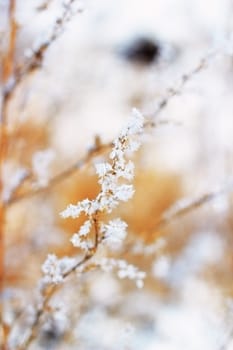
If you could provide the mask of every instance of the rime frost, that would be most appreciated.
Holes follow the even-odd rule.
[[[127,185],[123,184],[125,185],[121,185],[116,188],[115,191],[114,195],[117,200],[126,202],[127,201],[133,196],[134,192],[134,190],[133,185]]]
[[[124,279],[127,278],[135,281],[136,285],[138,288],[142,288],[144,285],[144,280],[146,276],[146,274],[144,271],[140,271],[137,267],[131,264],[128,264],[127,261],[123,260],[103,258],[100,262],[100,265],[103,270],[107,272],[116,271],[117,275],[120,279]]]
[[[77,233],[74,233],[70,240],[74,247],[80,248],[86,253],[95,251],[99,242],[103,242],[108,246],[112,248],[119,248],[126,236],[127,224],[119,218],[111,220],[107,223],[103,223],[98,219],[99,213],[111,213],[114,208],[121,202],[126,202],[134,195],[134,188],[132,184],[124,183],[124,181],[131,181],[134,176],[134,166],[133,162],[127,159],[128,155],[136,151],[140,145],[139,136],[142,132],[144,123],[144,119],[140,112],[134,109],[127,125],[121,131],[119,136],[114,140],[112,150],[109,156],[109,161],[95,164],[95,169],[101,189],[96,198],[92,200],[86,199],[79,202],[75,205],[71,204],[60,214],[63,218],[78,218],[82,213],[88,217]],[[110,264],[110,271],[113,267],[117,269],[117,274],[119,278],[127,278],[135,280],[137,287],[141,289],[145,277],[145,273],[138,270],[138,268],[122,260],[106,259],[105,263],[101,263],[102,269],[108,269],[107,264]],[[54,255],[50,255],[43,266],[43,270],[53,283],[61,283],[62,277],[60,263]],[[93,239],[90,233],[94,234],[95,238]]]
[[[63,282],[63,276],[66,271],[72,266],[74,262],[74,258],[65,257],[59,260],[55,254],[48,254],[47,258],[42,266],[42,271],[44,275],[42,282],[44,284],[59,284]]]
[[[110,158],[111,162],[103,162],[95,164],[96,172],[99,178],[98,182],[101,186],[101,190],[96,199],[92,200],[93,201],[86,199],[74,205],[70,204],[61,214],[64,219],[69,217],[76,218],[83,212],[86,216],[91,216],[98,211],[110,213],[119,203],[121,201],[126,202],[134,195],[134,189],[132,184],[119,184],[119,179],[123,178],[129,181],[133,179],[134,173],[134,164],[126,159],[126,154],[130,152],[131,153],[137,150],[140,145],[138,138],[138,135],[142,132],[144,119],[140,112],[134,108],[132,114],[126,127],[122,129],[119,137],[114,140],[113,144],[113,148],[110,154]],[[137,140],[134,139],[137,135]]]

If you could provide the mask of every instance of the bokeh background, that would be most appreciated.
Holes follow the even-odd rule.
[[[51,44],[44,57],[42,67],[23,79],[8,104],[9,148],[4,168],[5,180],[5,199],[9,194],[15,175],[20,169],[30,174],[16,195],[21,195],[31,189],[46,186],[53,177],[83,157],[98,135],[102,143],[111,141],[118,133],[130,114],[132,107],[136,107],[146,116],[165,123],[153,129],[145,137],[143,148],[135,159],[136,171],[135,184],[136,192],[132,201],[118,209],[116,213],[129,223],[129,249],[119,253],[119,258],[124,258],[138,266],[147,273],[144,289],[138,290],[133,282],[121,280],[115,276],[96,270],[72,278],[52,300],[54,312],[47,316],[31,349],[61,349],[108,350],[112,349],[153,350],[233,350],[233,256],[232,252],[233,234],[232,210],[233,130],[233,39],[232,32],[233,0],[118,0],[76,0],[73,5],[70,21],[66,24],[64,32]],[[6,265],[5,318],[10,328],[17,316],[34,297],[33,291],[40,276],[40,267],[47,254],[51,252],[60,256],[77,254],[68,240],[83,221],[61,220],[58,213],[68,204],[97,194],[99,189],[93,168],[90,164],[45,191],[13,202],[7,211],[6,234]],[[50,36],[56,19],[63,11],[66,1],[41,1],[17,0],[15,15],[18,26],[15,56],[16,64],[23,64],[34,50]],[[4,49],[8,1],[0,1],[0,20],[1,40]],[[170,220],[172,213],[197,199],[197,204],[185,214]],[[179,93],[168,100],[167,105],[155,116],[160,101],[170,93],[171,89],[178,89]],[[11,334],[12,345],[25,325],[22,321]],[[204,57],[205,63],[198,73],[193,73]],[[209,194],[212,200],[198,200]],[[182,86],[185,73],[188,77],[187,83]],[[164,218],[168,218],[165,225],[159,225]],[[111,254],[103,250],[99,255]]]

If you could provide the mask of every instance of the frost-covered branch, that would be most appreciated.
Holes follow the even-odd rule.
[[[41,299],[37,307],[28,337],[24,340],[24,344],[20,345],[19,349],[26,349],[33,340],[40,323],[40,320],[51,298],[58,288],[71,273],[75,271],[80,267],[85,268],[85,264],[93,257],[98,249],[99,244],[106,244],[113,249],[119,247],[126,236],[126,232],[127,224],[119,218],[113,219],[107,222],[103,222],[100,218],[102,214],[109,214],[122,202],[128,201],[134,195],[134,190],[133,185],[129,183],[134,178],[134,164],[127,158],[139,149],[141,142],[140,138],[143,132],[143,128],[145,123],[144,118],[138,110],[134,109],[131,117],[126,127],[122,129],[119,136],[114,140],[112,149],[107,162],[96,163],[95,168],[98,176],[100,187],[100,191],[94,200],[85,199],[75,204],[71,204],[60,214],[64,218],[76,218],[83,214],[88,218],[76,233],[74,233],[70,240],[72,244],[84,253],[83,258],[78,261],[77,258],[57,258],[55,254],[50,254],[47,258],[42,267],[42,271],[44,275],[40,282],[40,291]],[[137,286],[141,289],[145,276],[145,272],[139,271],[136,267],[121,260],[109,260],[109,266],[113,267],[118,269],[117,275],[121,278],[128,278],[136,281]],[[106,270],[106,264],[107,260],[101,262],[101,268]]]
[[[207,68],[210,62],[216,55],[216,53],[212,53],[203,57],[190,72],[185,74],[181,76],[180,80],[176,87],[169,88],[165,94],[157,104],[156,109],[145,122],[144,127],[152,128],[156,128],[162,125],[168,125],[172,124],[179,125],[181,123],[163,119],[156,119],[159,115],[168,104],[172,98],[181,94],[186,83],[188,82],[195,76],[204,69]],[[66,179],[84,166],[94,158],[98,152],[99,155],[100,153],[110,149],[113,143],[114,142],[109,142],[104,144],[99,144],[89,151],[87,153],[84,157],[51,179],[46,186],[31,189],[21,194],[9,199],[4,205],[9,206],[19,202],[20,201],[34,196],[45,192],[50,189],[55,185]]]

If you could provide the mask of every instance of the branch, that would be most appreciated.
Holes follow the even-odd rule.
[[[5,207],[8,207],[21,201],[35,196],[44,193],[48,191],[53,187],[65,180],[72,175],[89,163],[93,158],[94,157],[98,155],[102,152],[104,152],[108,150],[112,147],[112,143],[108,143],[104,144],[99,144],[97,145],[93,148],[81,159],[77,162],[76,162],[66,169],[52,178],[46,186],[28,190],[27,192],[23,193],[20,195],[11,198],[4,203]]]
[[[182,217],[203,206],[204,205],[213,201],[220,196],[225,193],[233,190],[233,188],[232,184],[224,187],[218,190],[206,193],[195,199],[190,200],[184,199],[186,200],[181,200],[176,203],[169,208],[169,209],[165,211],[162,217],[158,222],[156,225],[155,230],[160,229],[166,226],[176,219]]]
[[[109,215],[120,202],[127,202],[132,196],[134,191],[132,185],[122,184],[122,179],[129,181],[133,179],[134,169],[132,162],[128,161],[126,157],[127,152],[134,153],[140,146],[141,142],[136,143],[135,137],[140,136],[143,130],[144,119],[138,110],[134,110],[131,118],[126,126],[122,130],[119,136],[114,140],[112,149],[109,155],[109,162],[96,164],[96,173],[98,176],[101,187],[100,191],[96,198],[91,200],[85,199],[75,205],[70,204],[60,215],[64,218],[72,217],[77,219],[83,212],[88,219],[81,227],[79,231],[72,236],[71,241],[74,247],[80,248],[84,250],[85,254],[82,260],[73,264],[73,266],[68,266],[66,271],[62,271],[59,265],[59,259],[54,255],[49,255],[43,265],[42,269],[44,276],[41,281],[40,289],[40,293],[42,300],[37,307],[35,318],[30,328],[30,332],[22,344],[17,349],[24,350],[29,346],[38,334],[38,330],[40,326],[40,320],[45,311],[49,301],[61,282],[79,267],[83,265],[94,256],[98,249],[99,244],[107,237],[104,237],[104,226],[100,219],[99,215],[108,213]],[[105,228],[109,230],[108,234],[108,239],[117,232],[117,228],[116,221],[120,226],[120,230],[127,227],[127,224],[116,218],[115,223],[109,221]],[[90,239],[92,231],[95,236]]]
[[[167,92],[163,98],[159,102],[156,110],[151,117],[151,118],[146,120],[144,127],[156,128],[161,125],[173,124],[174,125],[181,125],[180,122],[165,120],[154,120],[160,113],[168,104],[173,97],[178,95],[182,93],[182,90],[185,84],[193,78],[197,74],[205,68],[206,68],[209,62],[210,58],[215,57],[216,53],[211,54],[207,55],[199,61],[195,68],[188,73],[183,75],[180,80],[179,88],[168,88]],[[92,159],[92,157],[96,156],[95,152],[99,153],[100,151],[109,149],[112,145],[112,141],[111,143],[101,145],[101,150],[100,148],[96,150],[90,152],[82,159],[79,162],[72,165],[61,173],[52,178],[46,187],[31,190],[19,196],[9,199],[4,205],[8,206],[12,205],[20,201],[34,196],[45,192],[55,185],[66,179],[80,169]]]
[[[186,84],[190,81],[198,74],[202,71],[207,68],[211,60],[215,58],[219,52],[218,51],[214,51],[207,54],[206,56],[202,57],[195,67],[190,71],[186,73],[181,76],[177,85],[177,87],[173,86],[167,89],[165,96],[161,98],[159,102],[157,104],[155,111],[151,114],[151,118],[155,118],[168,104],[172,98],[181,94]]]
[[[72,7],[76,0],[70,0],[66,2],[66,5],[63,5],[63,13],[56,19],[54,26],[50,35],[47,40],[43,42],[34,50],[30,50],[28,60],[21,65],[16,68],[14,74],[11,74],[11,76],[8,76],[8,80],[5,85],[3,89],[3,105],[6,105],[10,98],[13,94],[17,87],[26,76],[38,69],[42,66],[43,60],[46,53],[49,48],[60,36],[64,32],[65,26],[72,18],[74,11]]]

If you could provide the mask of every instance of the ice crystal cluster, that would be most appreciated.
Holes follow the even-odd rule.
[[[88,219],[83,223],[78,232],[74,233],[70,240],[73,245],[82,251],[89,257],[94,255],[100,243],[104,244],[108,247],[114,250],[120,248],[127,234],[127,223],[118,218],[113,219],[107,222],[102,222],[99,218],[101,213],[109,214],[118,206],[120,202],[126,202],[133,196],[134,192],[133,186],[130,182],[134,176],[134,163],[127,158],[140,148],[140,138],[143,131],[144,119],[141,113],[137,110],[133,109],[132,114],[126,126],[121,131],[119,135],[113,142],[113,146],[108,161],[95,164],[95,169],[100,187],[100,191],[94,200],[85,199],[75,204],[70,204],[61,214],[61,218],[77,218],[83,213]],[[108,259],[100,264],[103,270],[106,270],[106,265],[108,261],[111,271],[114,267],[118,270],[117,274],[119,278],[128,278],[136,281],[136,284],[139,288],[143,286],[143,280],[145,277],[145,273],[140,271],[136,267],[121,260]],[[59,260],[55,255],[49,255],[42,268],[44,275],[44,280],[48,283],[56,284],[63,281],[64,268],[63,270],[64,261]],[[72,265],[69,269],[73,270]]]
[[[114,270],[116,271],[117,275],[120,279],[124,279],[127,278],[135,281],[136,285],[138,288],[142,288],[144,285],[144,280],[146,276],[146,274],[144,271],[140,271],[137,267],[131,264],[128,264],[126,260],[121,259],[117,260],[118,259],[111,259],[103,258],[100,263],[102,270],[106,272],[110,272]]]
[[[52,283],[54,284],[58,284],[62,282],[63,282],[63,275],[69,268],[71,266],[74,264],[74,259],[67,257],[65,257],[60,259],[59,260],[55,254],[49,254],[46,260],[42,266],[42,271],[44,274],[43,282],[46,284]]]

